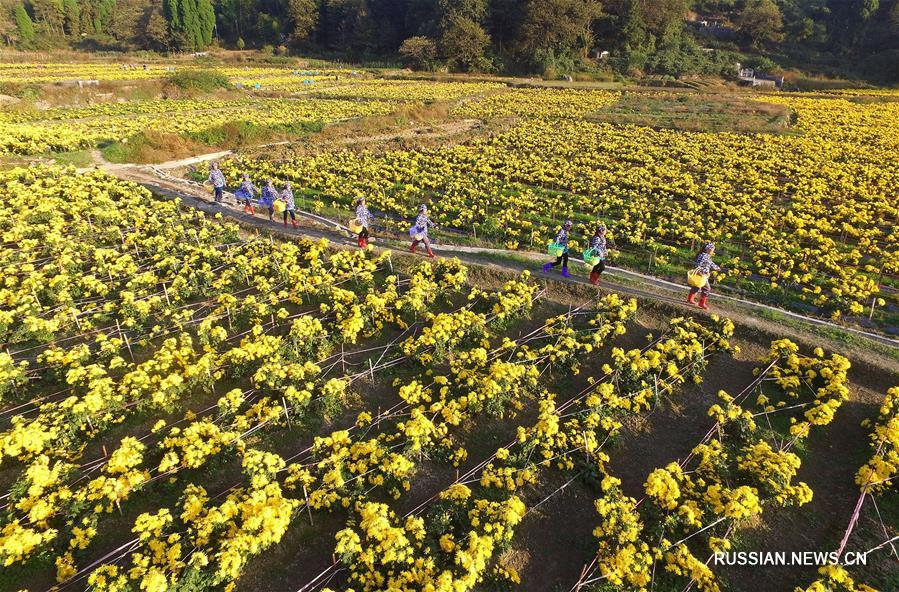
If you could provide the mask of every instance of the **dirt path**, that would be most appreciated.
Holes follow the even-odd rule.
[[[327,239],[337,244],[354,245],[348,229],[338,223],[311,213],[297,211],[304,223],[296,230],[272,224],[263,216],[250,217],[226,194],[226,204],[219,206],[210,203],[210,194],[202,184],[171,175],[169,171],[227,156],[231,152],[221,152],[153,165],[122,165],[105,162],[97,151],[95,157],[100,168],[119,178],[136,182],[159,194],[181,198],[186,204],[211,213],[218,212],[252,226],[288,235]],[[899,365],[894,358],[871,351],[870,344],[877,344],[881,350],[899,348],[899,340],[796,313],[768,305],[716,293],[712,313],[726,314],[737,323],[773,335],[787,337],[815,344],[829,341],[832,349],[863,359],[881,367],[889,367],[899,371]],[[684,303],[685,286],[636,272],[609,266],[604,275],[603,286],[620,293],[661,302],[696,313],[701,311]],[[465,262],[509,271],[534,270],[547,256],[537,253],[444,244],[434,244],[436,253],[458,257]],[[405,241],[379,236],[376,247],[404,253],[408,250]],[[821,335],[821,329],[851,335],[853,343],[846,343]],[[586,279],[576,275],[568,280],[554,273],[553,280],[569,284],[587,285]],[[443,126],[432,126],[448,133],[458,133],[461,121]],[[387,134],[383,137],[416,134],[415,128],[396,134]],[[355,138],[356,142],[382,140],[382,135],[368,138]],[[789,319],[789,324],[770,319],[773,315]],[[581,262],[574,258],[576,273]]]
[[[385,142],[403,139],[436,139],[459,134],[475,129],[481,123],[477,120],[468,119],[451,121],[442,124],[414,127],[395,132],[365,136],[344,138],[339,139],[336,143],[342,145],[349,145],[378,142]],[[120,177],[128,170],[132,175],[134,171],[156,170],[161,171],[171,171],[208,162],[222,159],[235,154],[235,150],[225,150],[149,165],[114,164],[106,161],[98,149],[90,149],[93,165],[89,167],[78,170],[83,171],[98,167]],[[258,150],[291,144],[292,140],[287,140],[250,147],[249,149]]]

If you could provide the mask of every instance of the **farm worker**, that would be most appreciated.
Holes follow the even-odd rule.
[[[600,275],[604,272],[605,268],[604,260],[608,253],[607,249],[606,228],[605,224],[599,223],[590,242],[590,249],[600,258],[598,263],[594,266],[590,274],[590,283],[594,285],[598,285],[600,279]]]
[[[434,258],[435,256],[432,250],[428,235],[428,231],[429,227],[437,227],[429,218],[428,213],[428,209],[426,205],[420,205],[415,223],[410,230],[410,236],[413,240],[410,251],[415,254],[419,242],[424,243],[429,257]]]
[[[357,242],[360,248],[366,248],[368,244],[369,232],[369,225],[374,221],[374,217],[368,209],[365,197],[359,197],[355,203],[356,206],[355,211],[356,219],[362,227],[361,231],[359,232]]]
[[[240,186],[235,193],[235,197],[244,205],[244,212],[255,216],[255,212],[252,203],[256,189],[252,183],[248,174],[245,173]]]
[[[272,180],[268,179],[261,192],[259,203],[267,208],[270,222],[273,221],[274,207],[274,202],[277,198],[277,191]]]
[[[568,253],[569,233],[573,227],[573,223],[569,218],[562,226],[558,232],[555,239],[555,243],[562,246],[564,249],[561,255],[557,258],[555,262],[548,263],[543,266],[543,270],[546,274],[551,269],[557,265],[562,264],[562,277],[571,278],[568,269]]]
[[[287,227],[287,218],[290,214],[292,225],[294,229],[298,228],[297,221],[296,223],[294,192],[293,194],[291,183],[287,181],[284,189],[281,193],[281,199],[285,202],[286,207],[283,213],[283,218],[284,226]]]
[[[703,309],[708,309],[707,300],[710,293],[710,286],[709,277],[712,271],[720,271],[720,267],[713,262],[712,258],[715,252],[715,245],[711,242],[707,242],[696,256],[694,272],[704,277],[705,281],[701,288],[695,287],[691,287],[688,298],[689,304],[696,304]],[[700,295],[698,303],[694,300],[698,291]]]
[[[223,174],[221,171],[217,162],[212,162],[210,165],[210,170],[207,182],[208,181],[214,187],[214,199],[215,203],[220,204],[222,203],[223,194],[226,182]]]

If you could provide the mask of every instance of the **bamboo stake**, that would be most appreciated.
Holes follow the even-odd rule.
[[[306,485],[303,485],[304,498],[305,498],[308,515],[310,521],[310,525],[314,525],[313,522],[313,518],[309,501],[308,493]]]
[[[290,421],[288,406],[284,397],[282,397],[282,402],[285,412],[285,416],[287,420],[289,429],[292,429],[291,419]]]

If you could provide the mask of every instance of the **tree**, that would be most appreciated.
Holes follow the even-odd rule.
[[[146,7],[142,20],[143,40],[143,45],[160,49],[171,50],[171,37],[170,37],[167,23],[161,7],[158,3],[152,3]]]
[[[164,0],[163,13],[167,22],[170,35],[179,47],[183,49],[197,50],[205,48],[211,44],[215,25],[215,12],[210,0]]]
[[[253,30],[256,24],[258,8],[257,0],[219,0],[218,4],[219,19],[219,34],[229,39],[234,40],[245,37],[252,39],[253,35]]]
[[[51,34],[59,34],[63,33],[63,27],[65,20],[65,16],[63,0],[30,0],[31,5],[34,12],[35,20],[43,27],[45,31]]]
[[[322,45],[353,55],[364,54],[377,44],[377,38],[380,34],[371,16],[368,0],[323,0],[321,22],[319,28],[321,36]]]
[[[405,39],[399,49],[399,54],[407,64],[414,69],[421,69],[428,70],[433,69],[437,56],[437,44],[433,39],[422,36],[415,36]]]
[[[862,38],[870,20],[877,12],[880,7],[880,0],[829,0],[828,6],[831,13],[831,34],[833,43],[844,48],[854,49]]]
[[[77,0],[64,0],[63,4],[64,10],[64,28],[67,34],[72,35],[78,35],[80,32],[80,8]]]
[[[15,22],[19,41],[26,47],[30,47],[34,43],[35,37],[35,32],[33,22],[23,4],[19,4],[15,10]]]
[[[771,0],[749,0],[737,20],[737,31],[749,40],[754,48],[763,43],[777,42],[782,40],[783,19],[779,7]]]
[[[487,14],[488,4],[488,0],[439,0],[438,7],[442,20],[448,23],[452,20],[458,18],[466,18],[480,24],[485,18]]]
[[[16,32],[16,27],[14,15],[14,9],[8,0],[0,0],[0,35],[2,35],[6,44],[10,45]]]
[[[96,34],[112,32],[112,20],[116,5],[116,0],[80,0],[79,2],[81,23],[80,30],[85,33]]]
[[[647,31],[660,40],[670,41],[679,35],[682,30],[684,21],[691,6],[691,0],[632,0],[637,17],[641,20]]]
[[[102,26],[102,32],[125,44],[131,44],[143,39],[142,30],[142,24],[146,9],[146,0],[117,0],[111,13],[107,18],[107,22]]]
[[[519,30],[523,16],[519,0],[491,0],[488,21],[488,31],[497,48],[498,53],[506,54],[512,49],[519,36]]]
[[[520,30],[518,42],[518,51],[524,60],[536,63],[546,60],[547,56],[567,56],[577,54],[585,56],[593,42],[592,25],[601,13],[601,4],[596,0],[529,0]]]
[[[320,11],[317,0],[287,0],[287,13],[292,26],[291,33],[291,38],[295,41],[306,41],[310,39],[319,21]]]
[[[458,16],[446,24],[440,39],[440,49],[444,57],[452,67],[467,71],[485,69],[490,65],[485,57],[484,53],[490,42],[489,36],[480,24],[469,18]]]

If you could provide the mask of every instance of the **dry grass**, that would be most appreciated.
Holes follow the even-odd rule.
[[[101,152],[106,160],[116,163],[134,162],[145,163],[159,163],[174,159],[185,158],[208,151],[203,145],[177,134],[159,132],[148,130],[131,138],[125,143],[116,142],[102,148]]]
[[[311,135],[301,143],[262,149],[249,149],[242,152],[249,157],[263,157],[273,160],[286,160],[291,158],[314,155],[322,151],[335,149],[381,153],[394,150],[424,149],[449,146],[468,141],[473,137],[502,130],[509,126],[509,122],[495,122],[485,126],[474,122],[454,120],[449,116],[455,102],[439,102],[426,105],[405,105],[389,115],[361,118],[327,125],[318,133]]]

